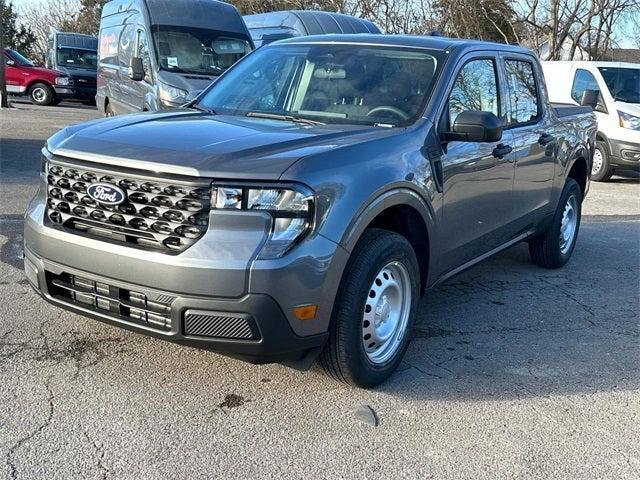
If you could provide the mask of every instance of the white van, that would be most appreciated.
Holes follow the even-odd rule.
[[[598,181],[608,181],[616,169],[625,169],[640,170],[640,64],[612,62],[564,61],[542,63],[550,99],[553,103],[578,104],[593,104],[598,124],[598,132],[592,170],[592,179]]]

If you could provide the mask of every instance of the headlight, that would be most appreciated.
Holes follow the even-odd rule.
[[[159,91],[160,95],[160,99],[165,102],[169,102],[174,104],[177,103],[181,104],[186,102],[188,91],[174,87],[161,83]]]
[[[640,130],[640,117],[635,116],[630,114],[618,111],[619,119],[619,123],[620,127],[635,130]]]
[[[71,81],[69,77],[65,77],[61,76],[63,77],[57,77],[55,80],[56,85],[65,86],[67,86],[71,84]]]
[[[285,254],[305,237],[311,229],[313,224],[314,206],[314,195],[308,188],[301,186],[272,187],[268,186],[223,186],[214,184],[212,190],[212,205],[214,209],[236,210],[243,211],[255,210],[268,212],[273,218],[271,231],[268,239],[258,257],[260,259],[272,259],[281,257]]]

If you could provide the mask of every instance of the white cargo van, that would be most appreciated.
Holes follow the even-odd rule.
[[[608,181],[616,169],[625,169],[640,170],[640,64],[612,62],[568,61],[542,62],[550,99],[553,103],[580,104],[593,104],[598,124],[598,131],[592,171],[592,179],[598,181]]]

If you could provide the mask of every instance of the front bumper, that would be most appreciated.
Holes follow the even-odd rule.
[[[640,143],[616,140],[610,139],[611,154],[610,163],[616,167],[633,170],[640,171]]]
[[[52,304],[101,321],[180,344],[214,351],[255,363],[307,361],[319,353],[327,335],[333,302],[347,255],[341,247],[319,235],[305,241],[283,258],[266,261],[255,260],[268,230],[269,220],[262,215],[211,214],[209,230],[200,240],[179,255],[166,255],[89,238],[48,226],[44,219],[46,206],[45,187],[41,188],[29,206],[25,218],[25,266],[30,282],[40,295]],[[229,338],[207,336],[207,327],[197,335],[190,334],[186,327],[187,312],[214,312],[219,317],[247,317],[257,334],[252,338]],[[83,284],[107,285],[111,296],[111,307],[96,308],[98,294],[78,287],[78,301],[61,295],[52,278],[59,282],[65,275],[81,277]],[[171,299],[167,325],[164,329],[140,320],[140,312],[129,302],[132,291],[150,305],[160,298]],[[294,317],[293,308],[302,304],[317,304],[319,309],[315,319],[302,321]]]
[[[253,363],[296,362],[318,354],[326,339],[326,334],[299,337],[291,329],[282,311],[273,298],[266,295],[248,294],[239,299],[205,298],[160,291],[112,280],[57,264],[41,258],[25,248],[25,269],[31,286],[47,301],[59,307],[103,322],[179,344],[213,351]],[[170,321],[167,329],[154,328],[106,310],[101,311],[93,305],[72,300],[57,293],[50,278],[63,272],[106,284],[121,291],[133,291],[144,294],[147,299],[170,299]],[[187,331],[185,312],[213,312],[218,315],[243,316],[251,320],[255,330],[254,338],[244,339],[202,336],[202,330],[195,335]]]
[[[75,91],[73,87],[71,86],[54,86],[55,95],[60,99],[71,99],[75,97]]]

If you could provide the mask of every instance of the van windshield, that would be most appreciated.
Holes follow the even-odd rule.
[[[206,92],[199,102],[201,108],[224,114],[272,117],[315,120],[325,123],[343,123],[394,126],[411,123],[420,115],[433,85],[439,51],[396,47],[353,44],[274,44],[262,47],[240,62]]]
[[[251,47],[247,39],[235,36],[229,33],[214,30],[184,27],[156,25],[152,27],[153,39],[158,58],[158,62],[161,69],[181,73],[212,75],[219,75],[250,51]]]
[[[57,64],[61,67],[69,67],[93,70],[97,70],[97,51],[93,50],[62,47],[58,47],[56,53]]]
[[[600,67],[599,69],[612,96],[615,100],[630,103],[640,103],[640,68],[603,67]]]

